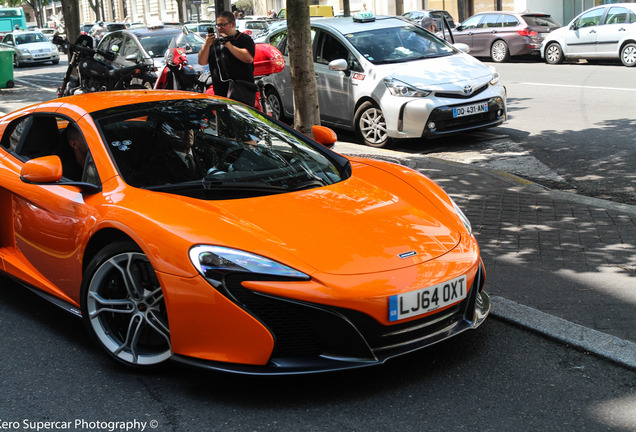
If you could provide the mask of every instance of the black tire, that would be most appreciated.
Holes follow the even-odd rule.
[[[554,42],[548,45],[545,50],[545,59],[548,64],[560,64],[564,62],[564,57],[562,49],[558,43]]]
[[[354,117],[355,121],[356,130],[362,139],[365,145],[378,148],[383,148],[389,146],[392,141],[388,135],[386,121],[380,108],[373,102],[367,101],[360,105],[356,112]]]
[[[16,69],[21,67],[21,64],[17,56],[18,55],[14,55],[14,57],[13,64]]]
[[[620,55],[621,61],[624,66],[630,67],[634,67],[636,64],[636,43],[627,43],[621,50]]]
[[[495,62],[500,63],[508,61],[510,57],[510,54],[508,46],[506,42],[502,40],[496,40],[492,45],[490,51],[491,55],[491,59]]]
[[[275,89],[270,87],[265,90],[266,95],[267,103],[271,112],[271,116],[276,119],[281,121],[285,121],[285,116],[281,98]]]
[[[172,356],[167,313],[163,293],[151,264],[139,247],[133,241],[116,241],[102,249],[90,262],[83,277],[80,300],[83,319],[88,331],[98,344],[117,362],[129,367],[140,368],[157,366],[167,360]]]
[[[59,64],[59,60],[54,60],[53,59],[52,64],[55,65]]]

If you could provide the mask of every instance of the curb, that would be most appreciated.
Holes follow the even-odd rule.
[[[515,324],[555,340],[572,346],[584,351],[589,352],[630,369],[636,370],[636,343],[629,341],[592,329],[517,303],[498,296],[491,296],[492,306],[491,313],[493,317]]]

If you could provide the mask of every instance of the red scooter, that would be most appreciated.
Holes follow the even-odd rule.
[[[165,54],[165,64],[158,77],[154,85],[154,89],[167,89],[193,91],[203,92],[205,88],[202,82],[199,82],[199,75],[188,62],[187,55],[188,45],[183,46],[180,42],[182,35],[172,40]]]

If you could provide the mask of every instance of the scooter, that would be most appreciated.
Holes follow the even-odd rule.
[[[188,62],[186,54],[192,49],[187,45],[182,46],[180,42],[182,37],[181,35],[172,40],[164,56],[165,64],[163,68],[160,72],[154,85],[154,89],[168,89],[177,90],[196,91],[202,93],[205,91],[204,83],[199,81],[200,76]]]

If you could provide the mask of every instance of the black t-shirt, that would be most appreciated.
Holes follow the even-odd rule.
[[[209,59],[209,65],[212,77],[214,93],[220,96],[226,96],[230,79],[254,82],[254,67],[253,63],[247,63],[243,62],[230,53],[229,49],[224,47],[218,43],[214,43],[210,48]],[[247,35],[237,31],[236,35],[230,39],[232,44],[238,48],[246,48],[253,58],[255,55],[255,44],[252,38]]]

